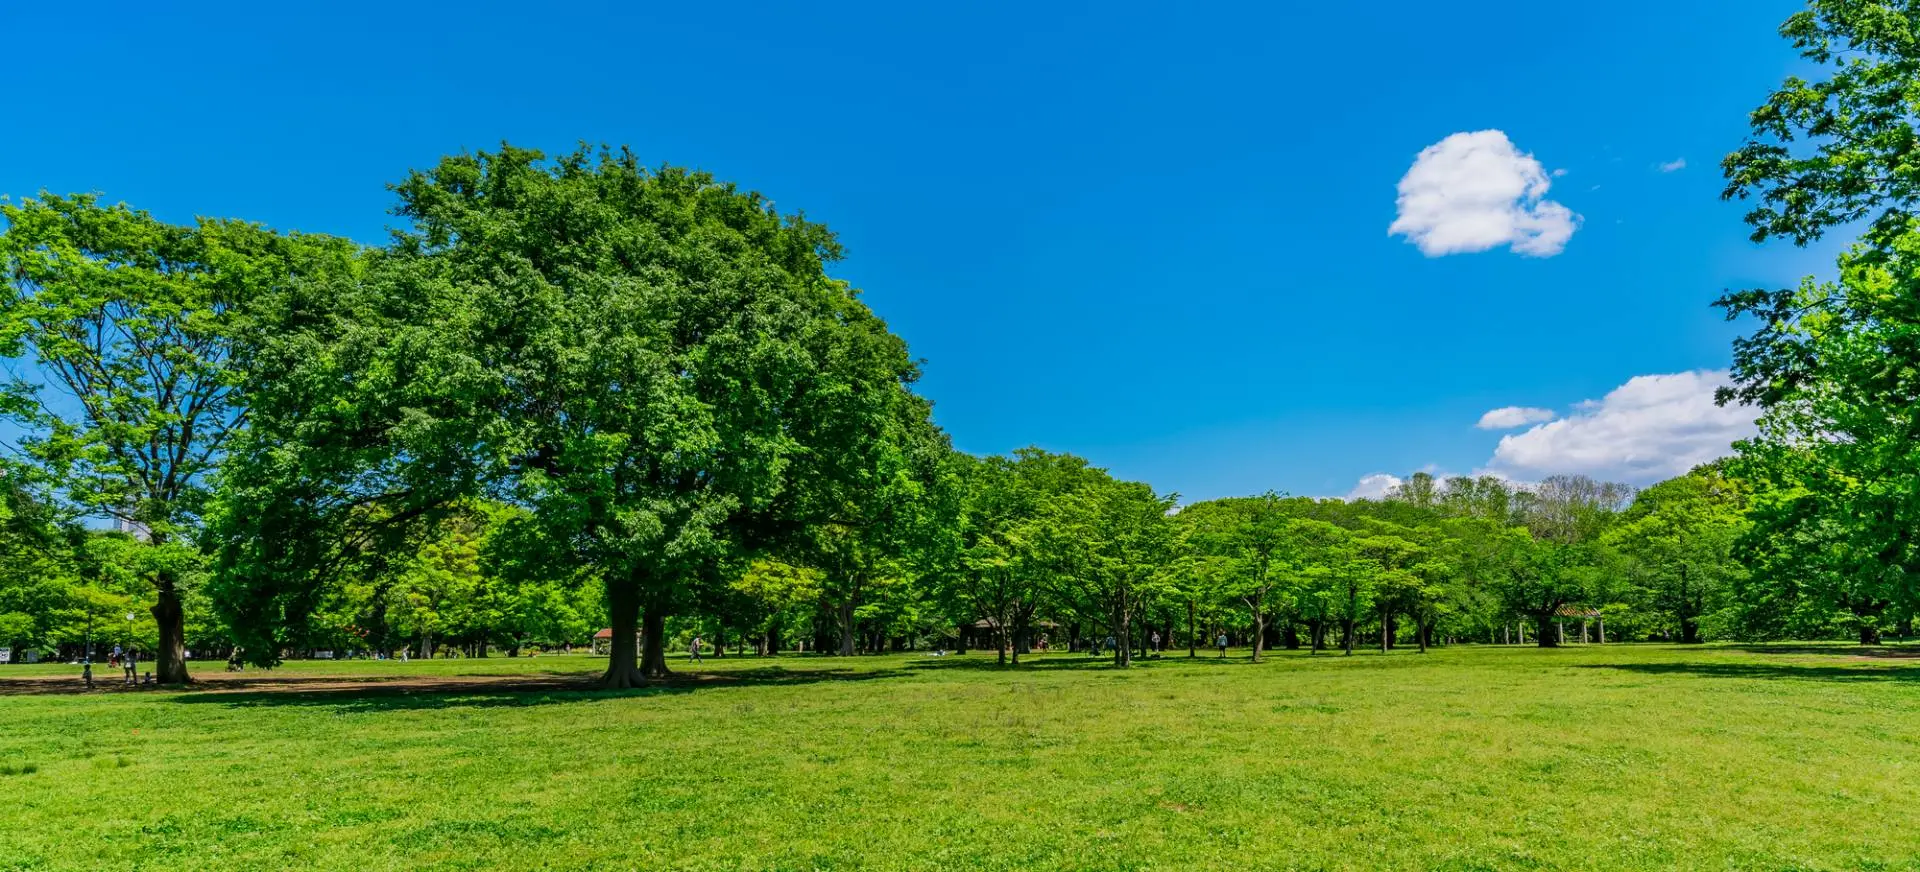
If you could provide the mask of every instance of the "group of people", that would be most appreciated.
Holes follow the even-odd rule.
[[[116,644],[110,653],[109,662],[110,667],[119,667],[123,672],[125,685],[133,686],[138,683],[138,655],[136,650],[130,647],[125,648]]]
[[[1111,654],[1117,650],[1117,638],[1110,633],[1104,640],[1095,641],[1088,649],[1090,656],[1100,656],[1104,654]],[[1148,656],[1157,657],[1163,656],[1166,641],[1157,630],[1151,632],[1147,639],[1148,644],[1147,648]]]
[[[1110,634],[1102,641],[1097,641],[1088,648],[1090,656],[1099,656],[1112,653],[1116,650],[1117,643],[1115,637]],[[1156,658],[1163,656],[1167,640],[1156,630],[1151,633],[1147,640],[1149,656]],[[1217,636],[1216,645],[1220,653],[1224,657],[1229,646],[1229,637],[1223,632]]]

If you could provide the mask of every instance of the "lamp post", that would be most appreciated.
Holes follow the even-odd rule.
[[[93,688],[93,679],[91,665],[92,652],[91,633],[94,622],[94,613],[88,608],[87,615],[87,622],[84,640],[83,663],[83,680],[88,690]]]
[[[139,676],[137,666],[138,661],[134,654],[133,635],[133,627],[136,617],[134,612],[129,611],[125,616],[127,621],[126,642],[124,648],[122,663],[123,670],[126,674],[126,683],[131,686],[137,684]]]

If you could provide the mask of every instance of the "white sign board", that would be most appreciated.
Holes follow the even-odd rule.
[[[12,652],[10,648],[0,648],[0,663],[6,663],[11,662],[11,658]]]
[[[334,659],[334,652],[329,650],[325,651],[319,651],[315,652],[315,659],[330,660]]]

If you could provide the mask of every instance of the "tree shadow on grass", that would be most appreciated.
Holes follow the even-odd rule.
[[[1864,682],[1920,682],[1920,668],[1865,666],[1854,667],[1776,663],[1733,663],[1682,662],[1666,663],[1575,664],[1573,668],[1614,670],[1652,675],[1686,675],[1714,678],[1821,681],[1855,683]]]
[[[905,667],[912,670],[1054,671],[1112,670],[1117,669],[1110,656],[1090,657],[1083,654],[1058,654],[1032,659],[1023,659],[1016,667],[1013,663],[1002,664],[992,656],[961,656],[910,661]],[[1222,658],[1204,655],[1192,659],[1182,652],[1158,658],[1135,658],[1131,663],[1131,668],[1149,669],[1164,666],[1218,666],[1247,665],[1252,662],[1243,654]]]
[[[523,707],[681,694],[728,687],[793,685],[892,678],[902,674],[896,671],[859,671],[841,668],[799,669],[767,667],[710,673],[679,673],[638,688],[613,691],[596,688],[598,676],[574,675],[471,677],[450,680],[429,677],[397,679],[311,676],[264,682],[259,686],[236,690],[207,686],[173,691],[166,701],[187,704],[209,704],[238,708],[290,706],[328,708],[341,712],[366,712],[463,708]]]
[[[1060,656],[1023,659],[1016,665],[1011,662],[1002,665],[995,657],[989,655],[984,657],[974,656],[932,657],[922,660],[909,661],[904,667],[909,670],[920,671],[1024,671],[1035,670],[1056,671],[1112,668],[1111,658],[1090,658],[1083,656]]]
[[[1895,645],[1873,646],[1844,643],[1756,643],[1728,645],[1727,649],[1746,653],[1778,655],[1820,655],[1856,658],[1901,660],[1906,659],[1920,659],[1920,645]]]

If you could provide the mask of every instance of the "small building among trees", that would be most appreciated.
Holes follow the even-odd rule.
[[[614,631],[610,628],[603,628],[593,635],[591,643],[591,652],[597,655],[607,655],[611,653],[611,649]],[[634,645],[640,646],[642,638],[642,633],[636,630],[634,634]]]

